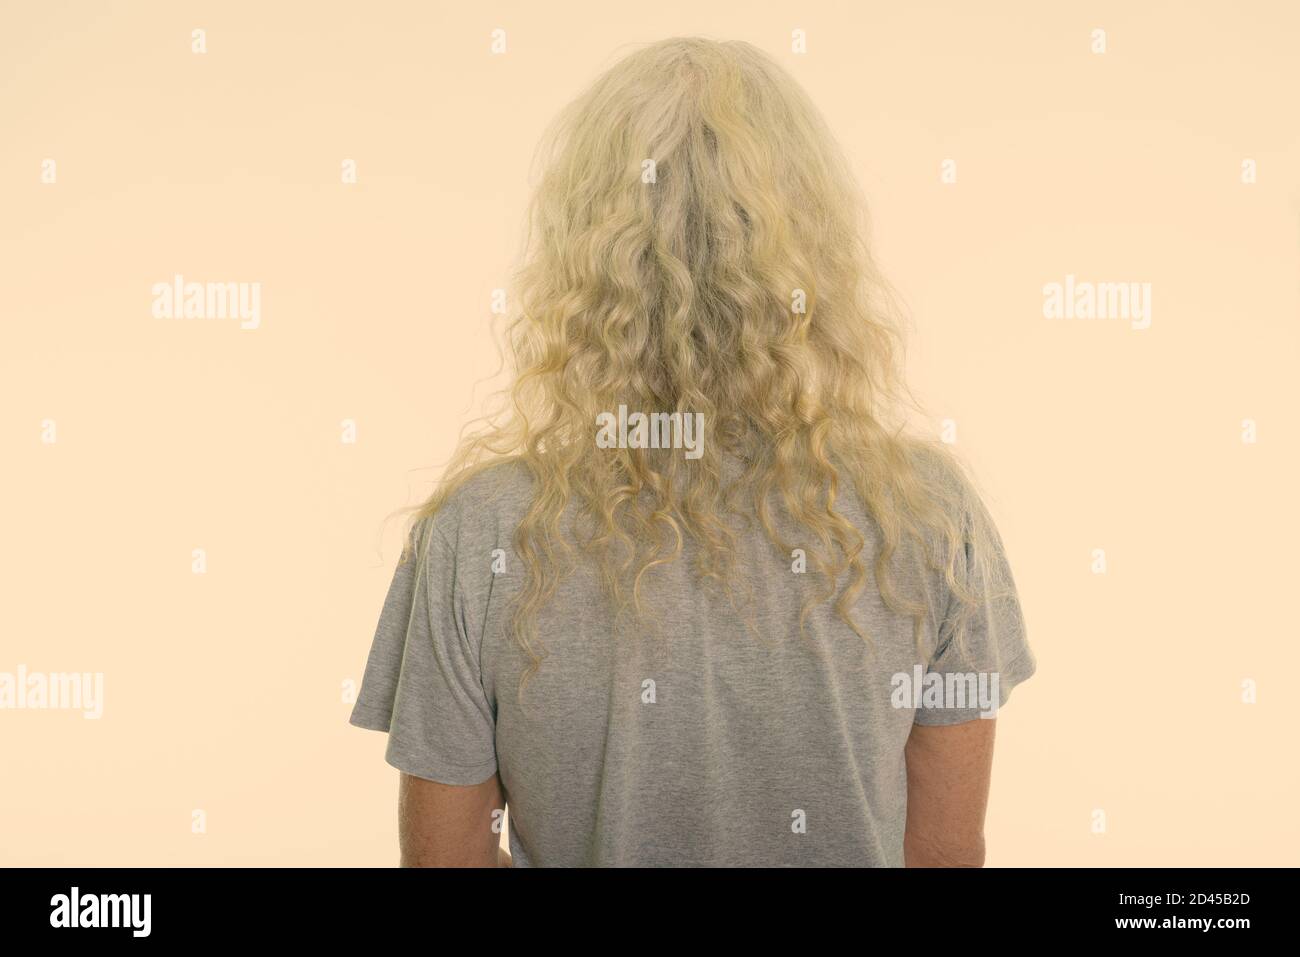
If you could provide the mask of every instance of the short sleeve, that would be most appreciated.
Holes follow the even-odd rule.
[[[940,624],[936,650],[930,660],[914,721],[923,725],[952,725],[983,717],[995,718],[999,709],[1006,704],[1013,688],[1034,674],[1037,663],[1028,643],[1024,618],[1012,572],[1000,537],[984,505],[975,499],[973,509],[985,524],[990,545],[982,556],[975,555],[969,541],[959,557],[955,574],[978,596],[979,604],[968,613],[963,645],[954,641],[954,622],[963,605],[955,595],[949,595],[944,619]]]
[[[475,785],[496,773],[495,715],[481,681],[478,638],[468,632],[456,582],[456,554],[432,519],[424,518],[412,529],[412,544],[422,538],[426,546],[417,554],[414,548],[397,566],[380,615],[358,697],[349,719],[352,726],[388,732],[387,763],[413,776],[452,785]]]

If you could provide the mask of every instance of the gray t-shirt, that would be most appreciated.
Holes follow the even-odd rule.
[[[913,724],[951,724],[974,719],[1005,703],[1012,687],[1035,671],[1015,590],[974,617],[963,655],[942,636],[953,607],[940,574],[898,562],[899,587],[927,602],[938,628],[928,662],[915,650],[911,620],[886,608],[870,577],[856,602],[856,619],[877,645],[875,656],[825,602],[812,609],[801,639],[798,620],[804,596],[824,581],[811,566],[803,574],[757,530],[736,542],[737,567],[754,587],[746,600],[763,632],[756,638],[724,596],[699,585],[689,541],[683,558],[662,567],[645,599],[656,611],[656,638],[617,636],[596,569],[579,566],[537,618],[545,657],[518,702],[518,682],[529,662],[509,632],[511,603],[524,581],[524,567],[513,549],[513,535],[530,501],[531,480],[520,465],[494,467],[463,485],[433,518],[421,520],[412,533],[428,543],[427,559],[399,564],[383,606],[351,724],[388,733],[387,761],[408,774],[448,784],[473,786],[499,773],[509,803],[509,845],[516,866],[902,866],[906,802],[905,743]],[[836,505],[874,545],[879,534],[854,496],[842,496]],[[789,541],[798,541],[797,526],[779,525]],[[992,560],[1006,567],[1000,541]],[[934,686],[947,679],[946,698]]]

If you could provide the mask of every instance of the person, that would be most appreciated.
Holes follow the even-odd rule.
[[[1005,549],[974,482],[950,445],[908,424],[918,406],[901,376],[901,323],[868,247],[865,205],[846,160],[809,97],[773,59],[747,43],[678,37],[637,48],[562,111],[545,138],[506,338],[512,378],[499,406],[466,435],[430,498],[412,510],[403,551],[381,612],[350,723],[388,733],[386,760],[400,771],[400,862],[407,866],[980,866],[997,710],[1036,667]],[[498,852],[505,818],[510,852]]]

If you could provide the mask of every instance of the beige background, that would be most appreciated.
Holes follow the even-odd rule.
[[[389,511],[424,495],[496,363],[488,306],[516,251],[533,145],[552,114],[630,45],[682,33],[746,39],[773,53],[811,92],[849,152],[873,205],[876,249],[916,325],[910,357],[914,385],[975,465],[1013,560],[1040,669],[1002,714],[988,828],[990,865],[1300,864],[1296,761],[1297,321],[1300,316],[1300,7],[1290,3],[878,4],[766,3],[5,3],[0,8],[0,476],[0,670],[103,671],[106,685],[102,720],[59,711],[0,711],[0,864],[387,864],[395,861],[395,772],[382,762],[384,736],[348,727],[344,682],[358,681],[400,541]],[[261,282],[262,328],[151,317],[151,285],[180,272],[189,280]],[[1152,283],[1152,327],[1043,318],[1041,286],[1065,278]],[[793,29],[807,31],[808,54],[789,52]],[[507,53],[488,52],[492,29],[506,30]],[[341,184],[343,160],[357,160],[359,183]],[[208,552],[207,574],[191,573],[193,548]],[[193,29],[207,30],[207,54],[191,53]],[[1258,422],[1258,442],[1242,443],[1242,419]],[[1258,183],[1241,183],[1244,159],[1257,161]],[[1107,53],[1090,52],[1094,28],[1106,30]],[[57,183],[40,182],[43,160],[57,161]],[[1258,682],[1258,704],[1241,703],[1246,679]],[[939,181],[944,159],[956,161],[957,182]],[[58,442],[41,442],[42,421],[55,420]],[[206,812],[207,833],[191,833],[193,810]],[[1092,572],[1095,548],[1106,549],[1107,573]],[[356,444],[340,441],[346,419],[357,422]]]

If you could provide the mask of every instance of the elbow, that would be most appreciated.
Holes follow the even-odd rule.
[[[984,866],[986,849],[983,834],[956,838],[937,838],[920,836],[910,833],[905,833],[904,844],[905,866],[914,867],[980,868]]]

